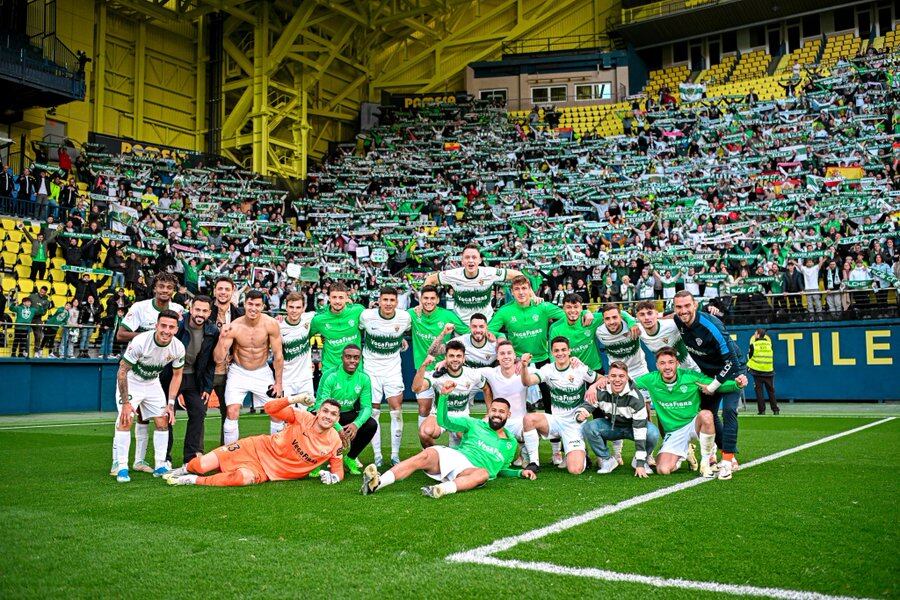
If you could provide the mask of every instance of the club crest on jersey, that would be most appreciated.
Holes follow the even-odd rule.
[[[532,315],[532,320],[534,321],[538,321],[539,317],[536,313],[535,315]]]
[[[399,326],[395,326],[394,329],[395,332],[399,332],[400,331],[400,327]]]
[[[702,339],[698,337],[696,340],[697,345],[702,345],[703,341]]]
[[[357,394],[361,393],[362,386],[358,385],[354,388],[355,393]]]
[[[681,385],[679,389],[681,393],[687,393],[688,390],[688,386],[686,385]]]
[[[669,343],[669,339],[668,337],[664,337],[663,340],[664,343],[668,345]]]
[[[352,327],[355,326],[355,321],[353,319],[349,319],[351,320],[348,320],[348,325]]]
[[[511,322],[517,322],[517,317],[515,316],[511,316],[510,319]]]
[[[572,383],[574,380],[574,376],[571,374],[569,374],[567,378],[570,383]]]

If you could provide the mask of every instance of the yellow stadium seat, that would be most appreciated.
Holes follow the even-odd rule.
[[[68,300],[67,296],[61,295],[53,295],[51,299],[54,307],[63,307]]]
[[[18,261],[18,257],[15,253],[7,251],[3,251],[0,255],[6,270],[12,271],[14,267]]]
[[[50,269],[49,274],[49,279],[54,282],[61,282],[65,280],[65,272],[60,269]]]
[[[50,281],[44,280],[38,280],[34,282],[34,284],[36,289],[40,289],[41,287],[45,287],[49,290],[52,290],[52,284]]]
[[[30,254],[23,251],[17,256],[19,264],[21,264],[30,267],[32,263],[32,258]]]
[[[53,292],[58,295],[68,296],[69,292],[69,285],[63,282],[54,282],[52,285]]]
[[[20,250],[20,243],[8,240],[4,242],[4,250],[18,254]]]
[[[15,272],[20,279],[27,279],[30,275],[31,270],[29,266],[21,265],[22,264],[15,266]]]
[[[17,221],[13,219],[4,217],[5,218],[0,218],[0,225],[1,223],[4,230],[14,230],[16,225]]]
[[[65,259],[61,257],[54,257],[50,259],[50,262],[54,268],[59,269],[66,264]]]
[[[24,278],[20,278],[18,282],[18,287],[21,293],[26,295],[31,294],[34,290],[34,285],[32,281]]]
[[[2,277],[2,290],[4,294],[8,293],[16,288],[16,281],[13,277]]]
[[[20,242],[24,239],[24,234],[20,231],[14,229],[6,231],[6,239],[15,242]]]

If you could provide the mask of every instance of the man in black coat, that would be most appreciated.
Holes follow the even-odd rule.
[[[804,290],[804,282],[803,277],[800,271],[796,266],[795,261],[791,260],[788,263],[787,270],[783,276],[783,285],[787,300],[788,312],[800,312],[802,309],[801,295]]]

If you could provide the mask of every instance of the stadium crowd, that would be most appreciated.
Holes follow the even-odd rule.
[[[621,303],[625,309],[644,299],[669,309],[676,292],[683,289],[717,306],[731,321],[759,322],[896,315],[900,259],[897,197],[900,193],[900,120],[896,55],[869,50],[866,55],[842,60],[830,71],[808,71],[785,98],[721,97],[678,103],[671,93],[636,101],[624,115],[630,134],[610,137],[578,136],[546,124],[540,110],[523,119],[510,118],[502,106],[482,101],[406,109],[383,107],[380,124],[342,148],[311,173],[305,192],[296,200],[251,173],[222,163],[204,164],[195,157],[162,158],[106,154],[88,146],[72,162],[66,153],[58,165],[36,164],[17,175],[6,165],[0,175],[0,211],[25,221],[3,220],[3,294],[0,309],[14,356],[28,352],[30,335],[35,355],[84,356],[99,341],[99,356],[119,355],[115,333],[131,302],[151,297],[150,281],[157,272],[173,272],[181,283],[175,299],[183,304],[196,293],[209,292],[215,278],[226,274],[238,283],[235,300],[251,289],[262,290],[267,311],[280,312],[289,293],[301,291],[309,308],[324,308],[331,283],[344,280],[357,302],[369,307],[383,285],[398,287],[400,309],[415,304],[424,273],[455,267],[466,243],[477,242],[487,264],[523,270],[543,300],[560,305],[572,291],[591,303]],[[492,304],[498,307],[511,298],[508,289],[497,288]],[[456,303],[450,288],[441,301],[450,309]]]

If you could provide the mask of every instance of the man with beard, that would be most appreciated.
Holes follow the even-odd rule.
[[[531,470],[516,470],[509,467],[516,453],[517,443],[504,427],[510,414],[509,402],[501,398],[494,399],[489,408],[487,422],[467,416],[449,416],[447,398],[451,396],[456,386],[456,382],[449,380],[442,385],[437,402],[437,420],[440,427],[460,433],[462,438],[459,448],[453,449],[443,446],[432,446],[392,467],[389,471],[380,475],[374,464],[368,465],[364,470],[361,494],[366,495],[374,493],[395,482],[406,478],[416,471],[420,470],[441,483],[421,488],[423,495],[437,499],[449,494],[474,489],[497,477],[520,477],[535,480],[537,475]]]
[[[215,281],[213,289],[215,304],[210,318],[216,325],[220,331],[226,325],[243,315],[243,309],[234,304],[236,286],[233,280],[227,276],[220,276]],[[227,378],[228,360],[221,363],[216,363],[214,376],[213,389],[217,397],[221,416],[220,431],[220,444],[224,444],[224,424],[227,417],[227,408],[225,402],[225,390]]]
[[[185,346],[185,361],[177,404],[187,412],[187,424],[183,449],[183,461],[187,462],[196,455],[204,453],[204,425],[209,397],[212,391],[215,366],[213,352],[218,342],[219,330],[209,319],[213,302],[210,297],[202,295],[194,298],[188,315],[182,318],[175,336]],[[161,381],[166,388],[172,376],[171,368],[167,366],[161,377]],[[171,462],[171,452],[174,438],[170,424],[167,460]]]

